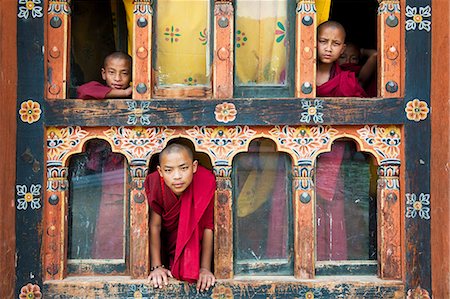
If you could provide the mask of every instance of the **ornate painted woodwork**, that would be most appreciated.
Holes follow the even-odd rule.
[[[169,140],[181,137],[190,140],[197,151],[207,154],[211,160],[218,186],[215,203],[215,273],[219,280],[216,287],[201,296],[210,298],[263,296],[328,297],[346,296],[350,297],[375,296],[398,298],[431,297],[430,263],[430,221],[431,198],[429,186],[430,86],[430,56],[431,3],[416,0],[380,1],[378,13],[379,25],[379,92],[382,99],[316,99],[313,83],[310,91],[305,82],[315,82],[315,0],[302,0],[297,2],[295,99],[233,99],[233,7],[231,1],[215,1],[214,28],[213,99],[205,100],[209,91],[197,90],[183,94],[170,90],[157,95],[184,99],[154,99],[152,71],[152,1],[134,1],[133,86],[133,100],[68,100],[66,84],[69,72],[70,1],[18,1],[18,36],[19,72],[17,110],[18,129],[16,195],[17,275],[16,294],[51,297],[102,296],[106,294],[121,297],[157,296],[163,299],[197,294],[193,285],[173,281],[166,290],[153,290],[145,281],[149,268],[148,243],[148,211],[143,185],[150,157],[161,150]],[[378,275],[365,280],[358,276],[340,281],[335,277],[315,279],[315,220],[314,209],[315,199],[314,172],[317,156],[331,150],[332,142],[340,138],[350,139],[356,143],[359,151],[370,153],[378,163]],[[82,277],[67,279],[67,244],[68,158],[82,151],[86,142],[94,138],[106,140],[111,146],[112,151],[123,154],[129,167],[130,258],[128,262],[129,277],[109,277],[105,280],[94,278],[89,282]],[[291,156],[293,184],[292,191],[294,238],[294,277],[254,280],[233,277],[233,200],[231,176],[233,157],[248,150],[249,143],[255,138],[268,138],[276,144],[278,150]],[[44,15],[43,8],[48,7],[48,14]]]

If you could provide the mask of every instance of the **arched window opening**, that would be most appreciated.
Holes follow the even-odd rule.
[[[293,239],[291,193],[291,160],[287,154],[277,152],[275,145],[272,141],[265,139],[256,139],[250,143],[248,152],[238,154],[233,161],[233,169],[232,173],[234,204],[234,228],[235,274],[293,275]]]
[[[126,265],[127,253],[128,202],[126,185],[127,177],[127,167],[124,157],[120,154],[112,152],[108,142],[101,140],[95,139],[88,142],[85,147],[85,151],[72,157],[69,164],[69,185],[68,226],[68,272],[72,274],[84,274],[92,272],[101,273],[127,273]]]
[[[377,260],[377,220],[376,211],[377,185],[376,162],[370,155],[357,151],[354,141],[335,141],[330,152],[321,154],[317,159],[316,172],[316,255],[317,259],[316,274],[328,274],[345,273],[345,266],[340,268],[335,261],[340,261],[342,266],[347,261],[358,261],[365,266],[359,266],[360,270],[367,273],[376,274],[376,263],[370,262]]]

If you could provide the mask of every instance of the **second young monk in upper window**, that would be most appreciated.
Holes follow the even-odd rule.
[[[92,81],[82,85],[77,88],[77,97],[81,99],[95,99],[118,98],[129,98],[132,93],[132,87],[130,86],[131,78],[131,74],[132,58],[127,54],[119,51],[109,54],[104,60],[104,64],[101,70],[103,80],[105,80],[106,86],[96,81]]]
[[[317,33],[317,71],[316,76],[317,96],[322,97],[368,97],[356,77],[354,72],[341,70],[337,62],[339,58],[343,53],[345,49],[345,39],[346,35],[344,27],[340,23],[333,21],[327,21],[318,26]]]
[[[172,277],[190,282],[197,282],[197,290],[208,290],[215,282],[215,278],[211,270],[211,266],[213,251],[213,230],[214,226],[213,217],[216,183],[214,174],[194,161],[192,151],[184,145],[174,143],[169,145],[160,153],[158,171],[148,175],[145,181],[145,188],[150,209],[150,241],[151,271],[149,279],[153,286],[161,288],[168,283],[168,277]]]

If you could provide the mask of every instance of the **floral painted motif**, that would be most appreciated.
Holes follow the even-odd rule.
[[[130,128],[124,127],[112,127],[103,133],[111,139],[116,147],[127,156],[130,158],[132,164],[145,164],[147,160],[155,151],[160,150],[164,147],[166,139],[175,133],[173,129],[169,129],[165,127],[153,127],[149,128],[137,127]]]
[[[67,127],[63,128],[49,127],[47,130],[47,165],[61,165],[64,158],[69,152],[72,149],[78,146],[83,138],[87,136],[89,133],[77,126],[78,127]]]
[[[214,288],[212,293],[211,296],[212,299],[225,299],[234,298],[233,292],[231,288],[223,285],[219,285]]]
[[[268,132],[277,139],[280,147],[288,151],[293,151],[299,160],[306,160],[310,161],[314,155],[320,149],[329,143],[332,137],[336,135],[338,131],[328,126],[324,127],[324,126],[309,127],[303,126],[297,127],[283,126],[285,127],[276,126]]]
[[[32,19],[33,18],[38,18],[43,17],[43,13],[42,12],[43,8],[41,5],[41,0],[20,0],[18,1],[19,7],[18,18],[27,19],[29,18],[31,12]]]
[[[303,100],[301,101],[304,112],[301,113],[301,117],[300,122],[305,123],[309,123],[312,119],[314,123],[323,123],[323,114],[320,109],[323,109],[323,100],[319,100],[315,99],[313,102],[308,100]]]
[[[408,290],[407,295],[407,299],[429,299],[431,298],[427,290],[425,289],[423,289],[419,286],[418,286],[414,289],[412,289]]]
[[[277,35],[276,42],[278,43],[282,42],[286,35],[286,31],[285,27],[281,22],[277,22],[277,28],[275,32],[276,37]]]
[[[206,45],[208,42],[208,33],[206,27],[203,31],[199,32],[200,37],[199,38],[199,39],[202,43],[202,45]]]
[[[171,43],[180,41],[179,40],[180,35],[181,36],[179,28],[175,28],[173,25],[169,28],[170,27],[166,27],[164,34],[166,36],[165,39],[166,41],[170,41]]]
[[[398,0],[379,0],[378,15],[385,13],[391,14],[400,13],[400,4]]]
[[[401,141],[401,134],[400,129],[394,126],[385,127],[371,126],[367,125],[357,131],[361,139],[363,140],[374,149],[377,154],[381,157],[382,161],[387,160],[399,162],[400,147]]]
[[[418,214],[420,218],[428,220],[430,219],[430,194],[428,194],[420,193],[418,200],[416,194],[412,193],[407,193],[406,196],[407,199],[406,204],[408,205],[406,209],[406,217],[409,218],[415,218]],[[412,297],[415,298],[419,298],[417,297]]]
[[[59,1],[50,0],[48,6],[48,14],[63,14],[67,15],[71,14],[70,1],[71,0],[57,0]]]
[[[428,5],[424,7],[412,7],[408,5],[407,7],[406,5],[406,17],[411,18],[406,20],[406,29],[407,31],[411,30],[415,30],[417,28],[420,30],[424,30],[429,32],[431,29],[431,20],[427,20],[431,18],[431,7]]]
[[[418,122],[427,118],[429,111],[429,110],[427,102],[418,100],[420,99],[415,99],[410,101],[409,101],[406,106],[405,110],[407,118],[408,119],[413,121]]]
[[[26,210],[28,207],[28,203],[32,209],[37,209],[41,208],[40,197],[41,184],[35,184],[37,185],[32,184],[29,191],[26,185],[16,185],[17,197],[18,195],[17,204],[17,209],[20,210]]]
[[[214,111],[216,121],[224,123],[232,122],[236,119],[237,111],[234,104],[225,102],[224,103],[216,105],[215,112]]]
[[[19,299],[37,299],[42,298],[42,294],[38,285],[29,283],[28,284],[22,287],[19,295]]]
[[[245,33],[240,30],[237,30],[236,33],[236,47],[239,48],[242,46],[244,46],[248,39]]]
[[[31,124],[38,121],[40,118],[42,111],[39,103],[31,100],[26,101],[21,103],[21,107],[19,111],[19,114],[23,122]]]
[[[213,128],[204,126],[202,127],[195,126],[194,128],[186,130],[187,134],[192,137],[197,150],[201,150],[210,154],[216,165],[230,165],[233,156],[239,152],[246,150],[246,146],[248,145],[249,141],[256,133],[256,132],[247,126],[241,127],[242,126],[230,127],[219,127]]]
[[[127,124],[132,125],[136,125],[139,119],[140,124],[143,125],[150,125],[151,123],[150,119],[150,115],[146,114],[144,114],[150,110],[150,102],[146,101],[139,101],[139,105],[137,101],[127,101],[128,109],[130,112],[134,113],[128,116]]]

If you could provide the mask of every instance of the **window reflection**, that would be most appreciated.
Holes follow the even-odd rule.
[[[354,142],[337,141],[333,145],[331,152],[320,155],[317,161],[316,174],[316,217],[317,261],[354,260],[376,260],[376,254],[376,166],[370,156],[357,151]]]
[[[259,139],[250,144],[249,151],[238,155],[233,162],[233,183],[235,198],[235,254],[236,266],[235,273],[270,273],[279,275],[292,274],[292,233],[290,225],[290,182],[289,178],[290,168],[290,161],[287,155],[276,152],[273,143],[267,140]]]
[[[86,151],[73,157],[70,162],[69,171],[70,180],[69,217],[69,236],[68,259],[124,259],[125,237],[125,207],[126,203],[125,196],[125,162],[123,156],[112,152],[108,144],[100,140],[93,140],[87,143]]]

